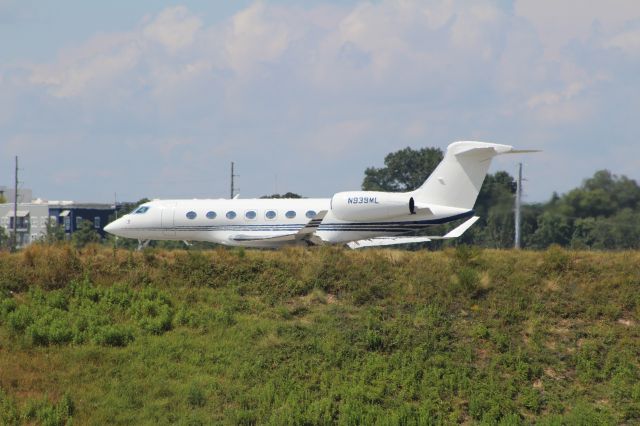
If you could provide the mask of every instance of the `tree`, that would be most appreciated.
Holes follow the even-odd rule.
[[[4,227],[0,226],[0,249],[7,248],[9,243],[9,237],[7,233],[6,232]]]
[[[295,193],[289,192],[288,192],[284,194],[278,194],[266,195],[259,197],[262,199],[297,199],[304,198],[300,195]]]
[[[90,243],[97,243],[101,242],[101,237],[99,233],[94,229],[92,222],[84,219],[81,223],[79,228],[73,233],[72,238],[72,242],[78,247],[83,247]]]
[[[46,233],[41,241],[48,244],[52,244],[63,241],[65,237],[64,227],[56,222],[55,218],[49,218],[46,222]]]
[[[545,211],[538,219],[538,225],[536,231],[531,237],[531,244],[533,248],[545,248],[553,244],[557,244],[565,246],[571,241],[573,231],[571,222],[568,217],[561,213],[550,211]]]
[[[369,191],[382,191],[399,192],[408,191],[416,189],[423,184],[426,179],[433,171],[443,158],[443,154],[441,150],[437,148],[423,148],[416,151],[408,147],[387,155],[384,160],[385,167],[380,168],[370,167],[365,170],[365,177],[362,184],[362,189]]]

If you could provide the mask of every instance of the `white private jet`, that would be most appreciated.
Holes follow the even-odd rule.
[[[132,212],[107,225],[104,230],[117,236],[138,239],[142,245],[151,240],[205,241],[231,246],[273,248],[289,245],[347,244],[351,248],[413,243],[460,237],[479,218],[474,215],[473,207],[493,157],[498,155],[531,152],[514,150],[512,146],[474,141],[463,141],[450,144],[442,161],[421,187],[411,192],[397,193],[370,191],[357,191],[339,192],[329,199],[224,199],[156,200],[143,204]],[[410,236],[415,232],[431,226],[467,218],[465,222],[444,236]]]

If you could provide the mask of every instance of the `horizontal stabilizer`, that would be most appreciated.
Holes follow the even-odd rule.
[[[368,247],[382,246],[404,244],[410,244],[414,243],[427,242],[431,240],[429,237],[381,237],[377,238],[373,238],[355,241],[347,243],[347,246],[353,249]]]
[[[541,150],[518,150],[512,149],[512,150],[506,153],[507,154],[515,154],[532,153],[538,153],[543,151]]]

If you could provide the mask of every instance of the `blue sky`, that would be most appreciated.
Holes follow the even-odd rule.
[[[0,0],[0,185],[12,182],[13,155],[21,156],[21,180],[41,198],[109,202],[117,192],[119,199],[224,197],[228,195],[230,161],[235,161],[242,198],[289,191],[309,196],[329,196],[338,191],[359,188],[365,167],[382,165],[385,154],[407,147],[444,147],[456,140],[486,140],[545,151],[525,158],[500,158],[491,169],[515,173],[517,161],[525,160],[526,201],[546,201],[553,191],[565,192],[602,167],[638,180],[640,159],[640,2],[633,0],[590,2],[575,0],[453,1],[255,1],[115,2]]]

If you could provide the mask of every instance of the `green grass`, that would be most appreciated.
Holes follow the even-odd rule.
[[[640,252],[599,253],[565,251],[556,247],[544,252],[484,251],[465,247],[442,252],[348,251],[339,248],[194,252],[149,250],[137,253],[90,247],[79,252],[69,247],[34,246],[18,254],[0,253],[0,424],[215,424],[441,424],[464,423],[503,424],[633,424],[640,421]]]

